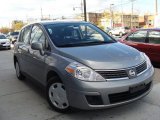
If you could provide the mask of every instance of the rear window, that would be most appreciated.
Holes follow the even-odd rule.
[[[152,31],[150,32],[149,33],[149,43],[158,44],[160,44],[160,32],[158,31]]]

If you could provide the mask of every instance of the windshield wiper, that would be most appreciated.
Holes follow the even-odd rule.
[[[88,41],[86,42],[74,43],[70,43],[62,45],[57,46],[60,47],[72,47],[81,46],[94,45],[98,45],[102,44],[113,43],[112,41]]]

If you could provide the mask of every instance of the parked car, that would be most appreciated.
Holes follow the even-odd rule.
[[[111,31],[112,29],[108,27],[107,26],[105,32],[108,33],[109,33],[110,29]]]
[[[111,107],[131,102],[139,99],[145,96],[150,92],[152,84],[152,79],[154,72],[154,70],[148,57],[143,53],[133,48],[118,42],[104,32],[100,29],[88,22],[60,22],[42,22],[28,25],[21,30],[19,38],[15,44],[14,53],[14,63],[18,79],[23,80],[25,76],[29,76],[43,85],[46,89],[46,93],[47,99],[51,107],[60,112],[64,112],[69,111],[72,107],[86,110]]]
[[[5,37],[5,35],[1,34],[0,35],[0,49],[11,49],[11,44],[10,40]]]
[[[156,28],[154,29],[144,29],[138,30],[134,32],[132,32],[128,34],[121,39],[120,38],[120,42],[124,43],[137,49],[147,54],[151,60],[151,61],[156,63],[160,63],[160,29]]]
[[[121,37],[131,31],[130,30],[128,27],[119,27],[111,29],[108,33],[112,36],[113,35],[119,35]]]
[[[13,44],[16,42],[19,34],[19,32],[10,32],[7,34],[7,38],[10,39],[10,40],[12,43]]]

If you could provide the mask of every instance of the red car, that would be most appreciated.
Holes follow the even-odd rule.
[[[135,48],[147,54],[151,60],[152,62],[156,63],[160,63],[160,28],[156,28],[152,29],[143,29],[137,30],[126,35],[119,40],[122,43],[126,44]]]

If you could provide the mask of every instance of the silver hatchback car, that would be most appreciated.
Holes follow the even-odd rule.
[[[14,63],[18,79],[23,80],[25,76],[29,76],[42,84],[46,89],[46,93],[47,99],[52,108],[60,112],[66,112],[73,108],[78,108],[87,110],[92,109],[107,108],[131,102],[146,96],[150,92],[152,85],[152,78],[154,73],[154,69],[148,57],[143,53],[133,48],[115,41],[113,38],[92,24],[87,22],[66,22],[43,22],[27,25],[21,31],[18,40],[15,45],[14,52]]]

